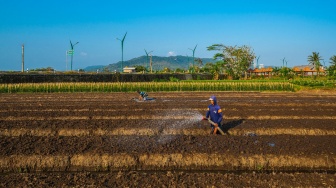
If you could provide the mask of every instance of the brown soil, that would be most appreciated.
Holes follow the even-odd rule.
[[[131,99],[138,96],[133,93],[18,94],[0,94],[0,169],[3,173],[0,178],[2,187],[15,187],[27,185],[31,187],[42,186],[99,186],[127,186],[136,187],[161,186],[184,187],[231,186],[245,187],[312,186],[335,187],[336,151],[336,95],[327,93],[263,93],[199,92],[187,93],[172,92],[168,93],[151,93],[151,97],[157,97],[156,101],[137,102]],[[225,115],[223,124],[226,135],[210,135],[209,124],[201,120],[209,103],[207,100],[212,93],[216,95]]]

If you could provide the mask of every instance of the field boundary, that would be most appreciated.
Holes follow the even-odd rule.
[[[202,136],[209,135],[209,129],[194,127],[196,128],[188,128],[181,127],[177,128],[114,128],[109,130],[103,129],[84,129],[66,128],[56,129],[46,128],[42,129],[38,128],[36,129],[22,128],[0,129],[0,136],[14,137],[23,136],[69,136],[117,136],[136,135],[143,136],[166,135],[187,135]],[[249,128],[245,129],[236,129],[229,130],[228,134],[235,136],[245,136],[251,134],[260,136],[265,135],[269,136],[272,135],[291,135],[324,136],[331,135],[336,136],[336,130],[325,129],[305,128]]]

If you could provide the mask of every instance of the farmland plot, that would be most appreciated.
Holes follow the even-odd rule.
[[[141,186],[156,185],[196,187],[212,186],[254,186],[258,187],[281,186],[335,186],[336,152],[336,96],[331,94],[274,93],[192,92],[149,93],[151,97],[158,98],[154,101],[138,102],[131,99],[138,96],[133,93],[99,93],[1,94],[0,103],[0,152],[1,186],[43,185],[48,186],[79,186],[83,185],[104,186]],[[210,135],[209,124],[201,120],[209,103],[208,98],[212,93],[216,95],[224,112],[224,120],[223,125],[226,135]]]

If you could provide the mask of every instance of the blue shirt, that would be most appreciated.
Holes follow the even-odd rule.
[[[142,97],[147,97],[148,95],[146,92],[142,91],[139,93]]]
[[[210,116],[210,120],[219,125],[220,125],[221,122],[223,118],[222,111],[219,105],[217,105],[217,100],[215,96],[211,96],[211,100],[212,98],[214,102],[213,106],[211,103],[208,107],[208,110],[206,114],[206,118],[209,118]]]

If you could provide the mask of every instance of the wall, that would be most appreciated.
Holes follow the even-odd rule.
[[[180,80],[184,80],[192,78],[192,80],[212,80],[213,76],[210,74],[150,74],[121,74],[119,73],[107,74],[51,74],[10,74],[4,73],[0,75],[0,83],[32,83],[55,82],[141,82],[160,81],[164,80],[169,81],[171,76]],[[222,75],[220,79],[224,79]]]

